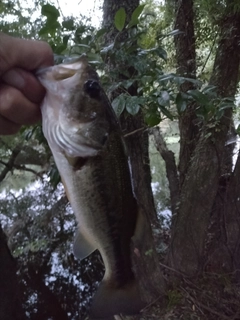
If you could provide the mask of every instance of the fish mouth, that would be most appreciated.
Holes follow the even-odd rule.
[[[59,81],[68,79],[72,77],[78,73],[80,73],[87,67],[88,63],[87,58],[85,54],[84,54],[79,57],[71,58],[66,58],[63,62],[63,63],[59,65],[55,65],[51,67],[41,68],[36,71],[36,75],[39,79],[41,83],[45,86],[46,81],[44,80],[53,81]]]

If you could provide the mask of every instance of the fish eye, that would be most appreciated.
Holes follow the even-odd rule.
[[[86,93],[88,93],[91,98],[97,98],[99,97],[101,88],[99,84],[96,80],[89,80],[84,83],[84,89]]]

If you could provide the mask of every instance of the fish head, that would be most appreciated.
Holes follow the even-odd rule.
[[[40,81],[46,89],[46,95],[41,107],[44,134],[52,150],[63,152],[68,156],[73,157],[83,157],[94,156],[102,149],[106,142],[111,131],[113,123],[116,122],[115,116],[108,100],[100,84],[98,75],[93,68],[89,65],[85,56],[82,56],[75,61],[65,63],[41,70],[37,74]]]

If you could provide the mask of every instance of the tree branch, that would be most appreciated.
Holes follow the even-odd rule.
[[[27,167],[23,165],[20,165],[14,164],[13,168],[16,169],[25,171],[30,172],[41,178],[42,178],[42,173],[43,175],[44,171],[38,172],[37,171]]]
[[[4,163],[1,161],[5,166],[5,167],[0,174],[0,182],[3,181],[8,173],[9,172],[13,169],[15,161],[18,155],[21,151],[21,150],[20,146],[16,146],[12,152],[12,153],[8,162],[6,163]]]
[[[168,149],[166,144],[160,132],[159,127],[152,128],[152,132],[154,136],[155,142],[156,147],[163,159],[165,163],[167,176],[169,184],[171,203],[172,214],[175,214],[176,212],[177,205],[179,200],[179,181],[176,163],[175,160],[174,153],[170,150]]]

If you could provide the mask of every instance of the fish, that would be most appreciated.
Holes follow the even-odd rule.
[[[101,254],[105,268],[105,274],[94,297],[90,310],[91,319],[109,319],[112,315],[124,314],[129,315],[138,313],[145,306],[140,295],[137,281],[132,270],[131,253],[131,240],[134,235],[138,217],[138,205],[133,192],[130,169],[122,132],[116,115],[100,83],[98,74],[88,63],[86,56],[82,56],[76,60],[53,66],[39,71],[37,75],[41,83],[46,89],[46,95],[41,106],[42,116],[42,128],[52,153],[68,198],[75,214],[78,226],[73,248],[74,254],[80,259],[84,259],[97,249]]]

